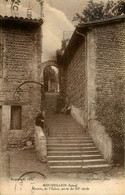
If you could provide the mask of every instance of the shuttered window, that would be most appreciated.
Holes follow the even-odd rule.
[[[11,130],[21,130],[21,117],[22,107],[20,106],[11,106],[11,128],[10,126]]]

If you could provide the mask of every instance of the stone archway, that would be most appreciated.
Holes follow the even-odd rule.
[[[40,65],[42,65],[41,68],[42,69],[41,76],[41,80],[43,77],[43,72],[45,67],[49,66],[53,66],[57,68],[58,70],[58,66],[56,61],[52,60],[49,60],[44,62]]]
[[[59,81],[59,71],[58,66],[56,61],[52,60],[48,60],[48,61],[42,63],[41,70],[42,68],[41,74],[40,78],[41,76],[41,83],[44,83],[44,72],[45,68],[50,67],[55,67],[57,69],[58,73],[58,83]]]
[[[47,61],[42,63],[41,66],[41,82],[44,86],[45,99],[42,103],[44,108],[46,111],[47,115],[49,114],[53,114],[51,113],[56,112],[57,108],[57,103],[59,88],[59,68],[57,62],[53,60],[49,60]],[[51,90],[48,90],[48,87],[47,89],[46,91],[45,85],[46,86],[45,80],[46,76],[45,72],[47,72],[44,70],[50,69],[48,68],[53,69],[56,71],[56,77],[57,75],[56,79],[58,76],[57,83],[55,80],[53,84],[51,80],[50,81],[50,82],[47,81],[51,87],[49,88]],[[57,84],[55,84],[58,83],[58,87]],[[56,68],[51,68],[54,67]],[[47,85],[48,86],[48,83]]]
[[[43,61],[42,66],[44,66],[44,67],[49,65],[58,67],[57,62],[58,61],[53,60],[49,60],[44,62]]]

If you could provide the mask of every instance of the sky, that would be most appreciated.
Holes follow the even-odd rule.
[[[69,34],[71,34],[74,30],[75,29],[74,25],[75,25],[72,20],[76,12],[80,12],[84,9],[87,4],[87,0],[45,0],[44,3],[44,10],[43,8],[44,18],[43,16],[44,23],[42,28],[43,34],[43,47],[42,62],[49,60],[55,59],[57,49],[60,49],[62,40],[64,35]],[[40,18],[41,9],[39,3],[35,0],[21,0],[21,4],[19,5],[19,9],[17,13],[16,14],[20,17],[27,17],[27,8],[31,7],[32,11],[32,18]],[[10,16],[16,13],[11,13],[11,8],[10,10],[11,4],[11,0],[9,0],[5,5],[5,0],[0,0],[0,15],[6,15]],[[97,0],[95,1],[99,1],[101,0]]]
[[[87,0],[46,0],[46,2],[47,2],[51,5],[49,6],[55,7],[55,8],[60,10],[66,15],[68,19],[72,22],[72,20],[76,12],[81,12],[87,4]]]

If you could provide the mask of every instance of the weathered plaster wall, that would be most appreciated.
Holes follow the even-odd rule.
[[[47,142],[46,137],[41,127],[37,126],[35,126],[35,132],[34,136],[35,140],[34,138],[35,148],[36,152],[38,157],[41,162],[46,162],[47,160]]]
[[[71,105],[71,114],[82,126],[83,124],[83,128],[86,128],[86,124],[87,126],[86,121],[86,113],[87,115],[86,111],[82,110],[78,108],[73,105]]]
[[[11,114],[10,106],[4,105],[2,107],[2,135],[1,133],[2,137],[2,146],[3,150],[6,150],[7,148],[8,143],[7,138],[9,134],[9,131],[8,131],[10,127],[10,116],[11,118],[10,114]]]

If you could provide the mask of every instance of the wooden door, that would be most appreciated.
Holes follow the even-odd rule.
[[[20,130],[21,128],[21,106],[12,106],[11,109],[11,128],[10,126],[11,130]]]

